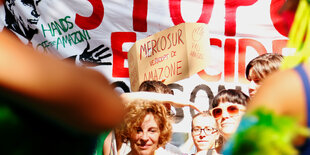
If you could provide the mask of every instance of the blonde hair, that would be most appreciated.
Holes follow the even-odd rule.
[[[155,101],[144,100],[142,99],[138,99],[133,101],[128,105],[127,109],[127,113],[125,117],[124,121],[122,125],[117,131],[120,135],[121,136],[121,140],[126,143],[129,141],[130,137],[132,134],[137,132],[136,129],[141,125],[143,121],[145,116],[148,114],[153,114],[153,115],[158,126],[159,126],[160,134],[158,142],[158,147],[164,146],[168,141],[170,141],[172,134],[172,128],[170,116],[168,114],[166,109],[162,104]]]

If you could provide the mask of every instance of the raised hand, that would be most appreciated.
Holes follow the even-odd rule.
[[[111,64],[113,63],[104,61],[104,59],[112,56],[112,54],[110,53],[105,54],[105,52],[109,50],[109,47],[106,47],[102,44],[95,48],[96,49],[90,50],[90,46],[88,42],[87,43],[87,47],[85,48],[83,52],[79,57],[80,62],[84,65],[90,67],[101,65],[113,65]]]

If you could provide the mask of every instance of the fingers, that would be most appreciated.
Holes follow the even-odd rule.
[[[109,57],[113,56],[112,55],[110,52],[109,54],[107,54],[98,58],[99,60]]]
[[[100,45],[94,49],[90,51],[93,53],[104,47],[104,45],[102,44]]]

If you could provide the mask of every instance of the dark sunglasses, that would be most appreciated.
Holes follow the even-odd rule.
[[[238,115],[240,111],[244,111],[246,110],[240,107],[239,109],[238,105],[230,105],[228,106],[227,107],[227,111],[231,116]],[[211,112],[214,118],[218,118],[222,116],[223,112],[223,109],[221,108],[213,108]]]

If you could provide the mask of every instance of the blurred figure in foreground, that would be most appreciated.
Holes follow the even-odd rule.
[[[45,154],[48,152],[50,154],[94,154],[97,143],[98,136],[105,131],[114,127],[122,121],[124,113],[124,106],[121,99],[113,89],[105,77],[98,72],[89,69],[77,67],[68,62],[61,61],[51,56],[42,54],[23,44],[8,30],[4,29],[0,34],[0,94],[1,98],[0,105],[0,127],[1,147],[0,154]]]
[[[310,73],[309,53],[310,45],[309,43],[310,35],[309,27],[310,23],[309,17],[310,7],[310,2],[306,0],[288,0],[283,8],[284,11],[293,10],[298,2],[298,6],[289,35],[290,40],[286,46],[296,48],[296,53],[292,56],[285,57],[281,66],[281,70],[266,78],[263,84],[258,91],[255,96],[251,101],[246,114],[243,118],[235,135],[230,140],[224,150],[226,154],[285,154],[310,154],[310,114],[310,85],[309,81]]]

